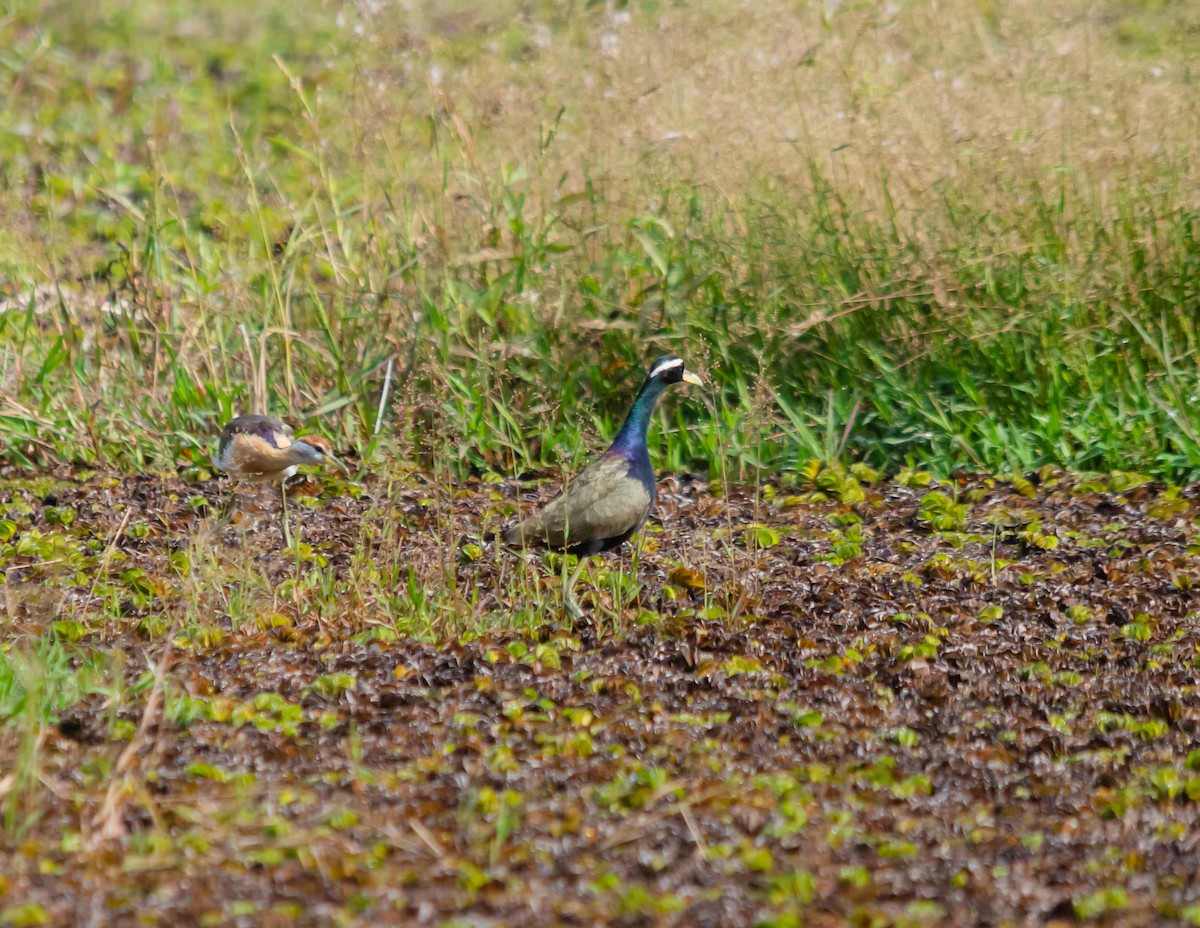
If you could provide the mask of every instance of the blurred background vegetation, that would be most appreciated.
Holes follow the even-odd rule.
[[[659,464],[743,480],[811,460],[1010,473],[1052,462],[1087,471],[1140,470],[1174,482],[1200,477],[1197,350],[1200,256],[1199,9],[1184,0],[1065,2],[951,0],[937,5],[847,2],[399,2],[295,0],[130,3],[99,0],[0,6],[0,462],[32,470],[66,462],[200,473],[222,422],[238,411],[284,415],[380,462],[392,457],[452,476],[580,460],[614,434],[648,359],[671,349],[704,374],[712,389],[663,403],[653,449]]]

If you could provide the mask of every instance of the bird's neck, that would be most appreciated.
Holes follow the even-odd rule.
[[[310,446],[303,442],[297,441],[284,450],[283,456],[289,465],[296,465],[314,463],[317,458]]]
[[[660,380],[648,379],[641,388],[625,421],[609,449],[629,458],[648,456],[647,441],[650,418],[658,400],[665,388],[665,384]]]

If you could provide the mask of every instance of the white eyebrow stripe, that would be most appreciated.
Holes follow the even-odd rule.
[[[677,358],[662,363],[653,369],[649,376],[654,377],[666,370],[672,369],[677,367],[682,368],[684,364],[683,360]]]

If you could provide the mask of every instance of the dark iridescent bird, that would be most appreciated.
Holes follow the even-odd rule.
[[[702,386],[703,380],[685,368],[684,362],[678,357],[666,354],[655,361],[621,429],[608,449],[569,482],[565,490],[537,512],[502,533],[503,541],[512,546],[540,545],[578,555],[581,561],[567,584],[567,605],[573,614],[580,614],[571,592],[588,556],[617,547],[629,539],[645,522],[656,497],[656,481],[648,450],[647,438],[651,415],[660,396],[668,386],[681,382]]]
[[[329,443],[318,435],[296,439],[292,428],[279,420],[259,415],[243,415],[233,419],[224,428],[220,436],[215,466],[238,482],[261,483],[278,483],[281,508],[281,523],[284,540],[288,548],[292,544],[288,525],[285,481],[295,474],[300,465],[332,462],[348,473],[348,468],[333,456]],[[227,515],[232,513],[232,499]]]

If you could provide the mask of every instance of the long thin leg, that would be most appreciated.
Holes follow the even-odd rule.
[[[582,556],[578,558],[578,563],[567,584],[564,599],[564,603],[568,612],[572,617],[577,619],[582,617],[582,611],[574,597],[574,588],[588,560],[588,556]]]
[[[640,534],[636,539],[631,552],[631,571],[633,578],[634,599],[639,602],[642,589],[640,582],[640,565],[643,543],[643,538]]]
[[[285,481],[280,481],[279,488],[281,511],[281,526],[286,549],[292,547],[292,542],[289,527]]]
[[[226,485],[224,495],[225,497],[211,530],[213,537],[218,537],[230,523],[236,508],[236,486],[233,480],[229,480]]]

